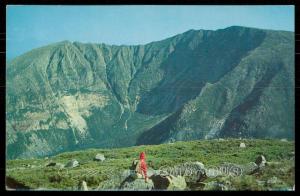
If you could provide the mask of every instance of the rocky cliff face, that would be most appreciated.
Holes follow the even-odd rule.
[[[216,31],[192,30],[165,40],[137,46],[113,46],[102,44],[84,44],[76,42],[72,43],[68,41],[57,43],[33,50],[11,61],[7,66],[6,118],[7,158],[20,158],[51,155],[60,152],[91,147],[115,147],[162,143],[175,140],[207,139],[217,137],[250,137],[261,138],[278,137],[293,138],[294,134],[294,34],[289,32],[264,30],[234,26]]]

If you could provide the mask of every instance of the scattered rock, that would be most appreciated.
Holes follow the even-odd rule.
[[[265,166],[267,162],[264,156],[263,155],[259,155],[256,159],[255,163],[260,167],[264,167]]]
[[[154,175],[158,175],[159,173],[160,172],[151,168],[148,168],[147,173],[147,175],[149,178]]]
[[[56,166],[56,163],[55,162],[51,162],[47,164],[46,167]]]
[[[266,165],[271,166],[277,166],[281,164],[281,162],[280,162],[270,161],[272,162],[267,162]]]
[[[182,176],[177,176],[177,177],[170,175],[171,176],[167,176],[167,178],[170,183],[168,187],[167,186],[167,190],[183,190],[185,189],[187,185],[184,177]]]
[[[60,168],[58,169],[62,169],[66,166],[64,164],[60,163],[56,163],[56,167]]]
[[[124,180],[129,177],[132,176],[132,178],[135,172],[136,171],[132,170],[126,169],[128,170],[124,170],[121,174],[121,178]]]
[[[228,190],[228,187],[221,183],[220,183],[213,181],[211,182],[209,182],[205,185],[203,190],[223,190],[221,191],[225,190]]]
[[[206,172],[206,176],[209,178],[214,178],[218,176],[221,176],[222,174],[222,172],[221,171],[217,169],[210,168],[205,170]]]
[[[22,183],[11,177],[6,176],[5,179],[5,184],[7,188],[5,189],[10,190],[28,190],[31,188],[27,186]]]
[[[174,144],[175,141],[177,141],[173,138],[171,138],[168,142],[168,144]]]
[[[79,166],[79,162],[78,161],[74,159],[74,160],[68,162],[65,166],[66,167],[74,168],[75,167]]]
[[[244,169],[243,166],[236,164],[224,162],[224,163],[221,164],[218,168],[218,169],[222,174],[223,175],[234,176],[238,176],[242,174]]]
[[[261,168],[255,163],[254,162],[250,162],[250,163],[243,165],[242,168],[243,174],[250,175],[251,175],[258,172]]]
[[[82,181],[81,186],[81,190],[88,191],[87,183],[84,181]]]
[[[279,180],[278,179],[276,176],[273,176],[273,177],[268,180],[267,179],[267,184],[276,184],[281,181]]]
[[[240,148],[245,148],[246,147],[245,143],[240,143]]]
[[[61,169],[64,168],[64,164],[61,163],[51,162],[47,164],[46,167],[53,167],[53,166],[57,167]]]
[[[187,186],[185,179],[183,176],[163,175],[153,175],[151,178],[154,184],[154,189],[161,190],[184,190]]]
[[[186,183],[197,182],[199,182],[205,179],[206,177],[204,164],[200,162],[186,162],[186,163],[174,166],[175,167],[171,167],[161,168],[161,173],[169,175],[178,176],[183,176],[185,179]]]
[[[136,171],[139,161],[140,160],[134,160],[132,163],[131,168],[130,166],[130,170],[132,170]]]
[[[96,161],[104,161],[105,160],[105,156],[102,154],[97,154],[94,159]]]
[[[196,165],[200,167],[198,168],[204,169],[204,164],[201,162],[197,162],[199,161],[193,163]]]
[[[295,152],[293,151],[289,153],[290,158],[288,159],[292,160],[295,160]]]
[[[203,190],[203,189],[205,185],[205,183],[203,182],[196,182],[194,183],[189,183],[187,186],[186,190],[190,190],[197,191]]]
[[[146,183],[144,179],[133,179],[127,178],[129,179],[125,179],[127,180],[123,182],[122,183],[120,187],[120,189],[125,190],[150,190],[154,188],[154,187],[153,183],[151,179],[149,179],[147,183]]]
[[[265,181],[257,180],[256,181],[259,186],[264,186],[266,182]]]

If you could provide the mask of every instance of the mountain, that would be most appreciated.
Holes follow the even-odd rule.
[[[6,131],[7,159],[49,156],[61,152],[96,147],[109,148],[147,144],[157,144],[177,140],[208,139],[222,137],[267,138],[294,138],[294,32],[278,31],[233,26],[215,31],[205,30],[191,30],[167,39],[143,45],[129,46],[120,46],[101,44],[86,44],[75,42],[64,41],[33,50],[10,61],[6,68]]]

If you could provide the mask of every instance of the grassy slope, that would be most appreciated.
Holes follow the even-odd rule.
[[[45,159],[11,160],[7,160],[6,171],[6,175],[15,179],[25,185],[34,188],[42,187],[52,189],[74,189],[82,180],[86,180],[89,187],[97,187],[103,181],[108,179],[111,175],[129,168],[133,160],[138,158],[140,152],[145,150],[147,157],[147,161],[148,165],[155,169],[159,169],[159,167],[168,165],[173,166],[177,164],[192,161],[199,161],[205,164],[206,167],[216,166],[224,162],[229,162],[239,164],[245,164],[250,162],[254,162],[256,157],[260,154],[265,155],[267,161],[280,162],[280,165],[267,167],[265,173],[257,177],[261,180],[266,180],[273,176],[276,176],[290,186],[294,184],[293,169],[280,173],[278,169],[288,165],[294,168],[293,161],[288,160],[288,156],[294,149],[294,142],[287,142],[276,140],[243,140],[247,147],[243,149],[239,147],[241,140],[235,139],[223,140],[225,141],[211,140],[201,140],[185,142],[177,142],[173,144],[150,145],[113,149],[90,149],[88,150],[64,153]],[[76,159],[82,164],[78,167],[70,169],[60,169],[53,167],[45,167],[46,164],[52,161],[65,164],[72,159]],[[103,162],[95,162],[93,159],[97,153],[103,153],[107,159]],[[27,164],[34,165],[34,168],[23,166]],[[95,175],[88,175],[91,169]]]

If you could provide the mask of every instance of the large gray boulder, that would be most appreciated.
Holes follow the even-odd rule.
[[[164,175],[181,176],[183,176],[184,177],[186,182],[189,183],[198,182],[204,180],[206,177],[204,164],[200,162],[185,162],[187,163],[180,164],[173,167],[161,167],[160,169],[160,173]]]
[[[154,185],[151,179],[149,179],[146,183],[144,179],[139,178],[135,179],[129,178],[126,181],[122,182],[122,183],[120,187],[121,190],[150,190],[154,188]]]
[[[226,163],[222,163],[218,168],[219,171],[221,171],[222,175],[231,176],[249,175],[251,175],[259,171],[260,167],[255,163],[254,162],[250,162],[246,164],[242,165],[232,163],[224,162]]]
[[[74,159],[74,160],[69,161],[65,166],[65,167],[69,168],[73,168],[79,166],[79,162],[78,161]]]
[[[256,159],[255,163],[258,165],[256,166],[263,167],[265,166],[267,162],[265,157],[263,155],[259,155]]]
[[[105,160],[105,156],[102,154],[99,153],[95,156],[94,160],[97,161],[104,161]]]
[[[56,166],[57,163],[53,162],[51,162],[47,164],[46,167]]]
[[[88,189],[86,181],[82,181],[81,186],[81,188],[80,189],[84,191],[88,191]]]
[[[56,167],[60,169],[62,169],[66,166],[64,164],[60,163],[56,163]]]
[[[159,190],[182,190],[186,189],[187,185],[183,176],[163,175],[153,175],[151,178],[154,184],[154,189]]]
[[[251,175],[258,172],[260,169],[260,168],[257,164],[253,162],[249,162],[248,164],[243,165],[243,171],[242,173],[247,175]]]
[[[51,162],[47,164],[46,167],[54,167],[54,166],[60,169],[64,168],[65,165],[61,163]]]
[[[221,172],[222,171],[216,168],[208,168],[204,171],[206,172],[206,176],[209,178],[214,178],[220,176],[221,176],[224,174]]]
[[[219,172],[223,173],[222,174],[222,175],[231,176],[237,176],[242,175],[244,171],[244,167],[241,165],[236,164],[232,163],[225,162],[223,163],[219,166],[218,167]]]
[[[227,186],[223,184],[218,182],[212,181],[213,182],[209,182],[205,185],[203,190],[219,190],[223,191],[224,190],[228,190],[228,187]]]
[[[241,142],[243,143],[240,143],[240,148],[245,148],[246,147],[245,143]]]

